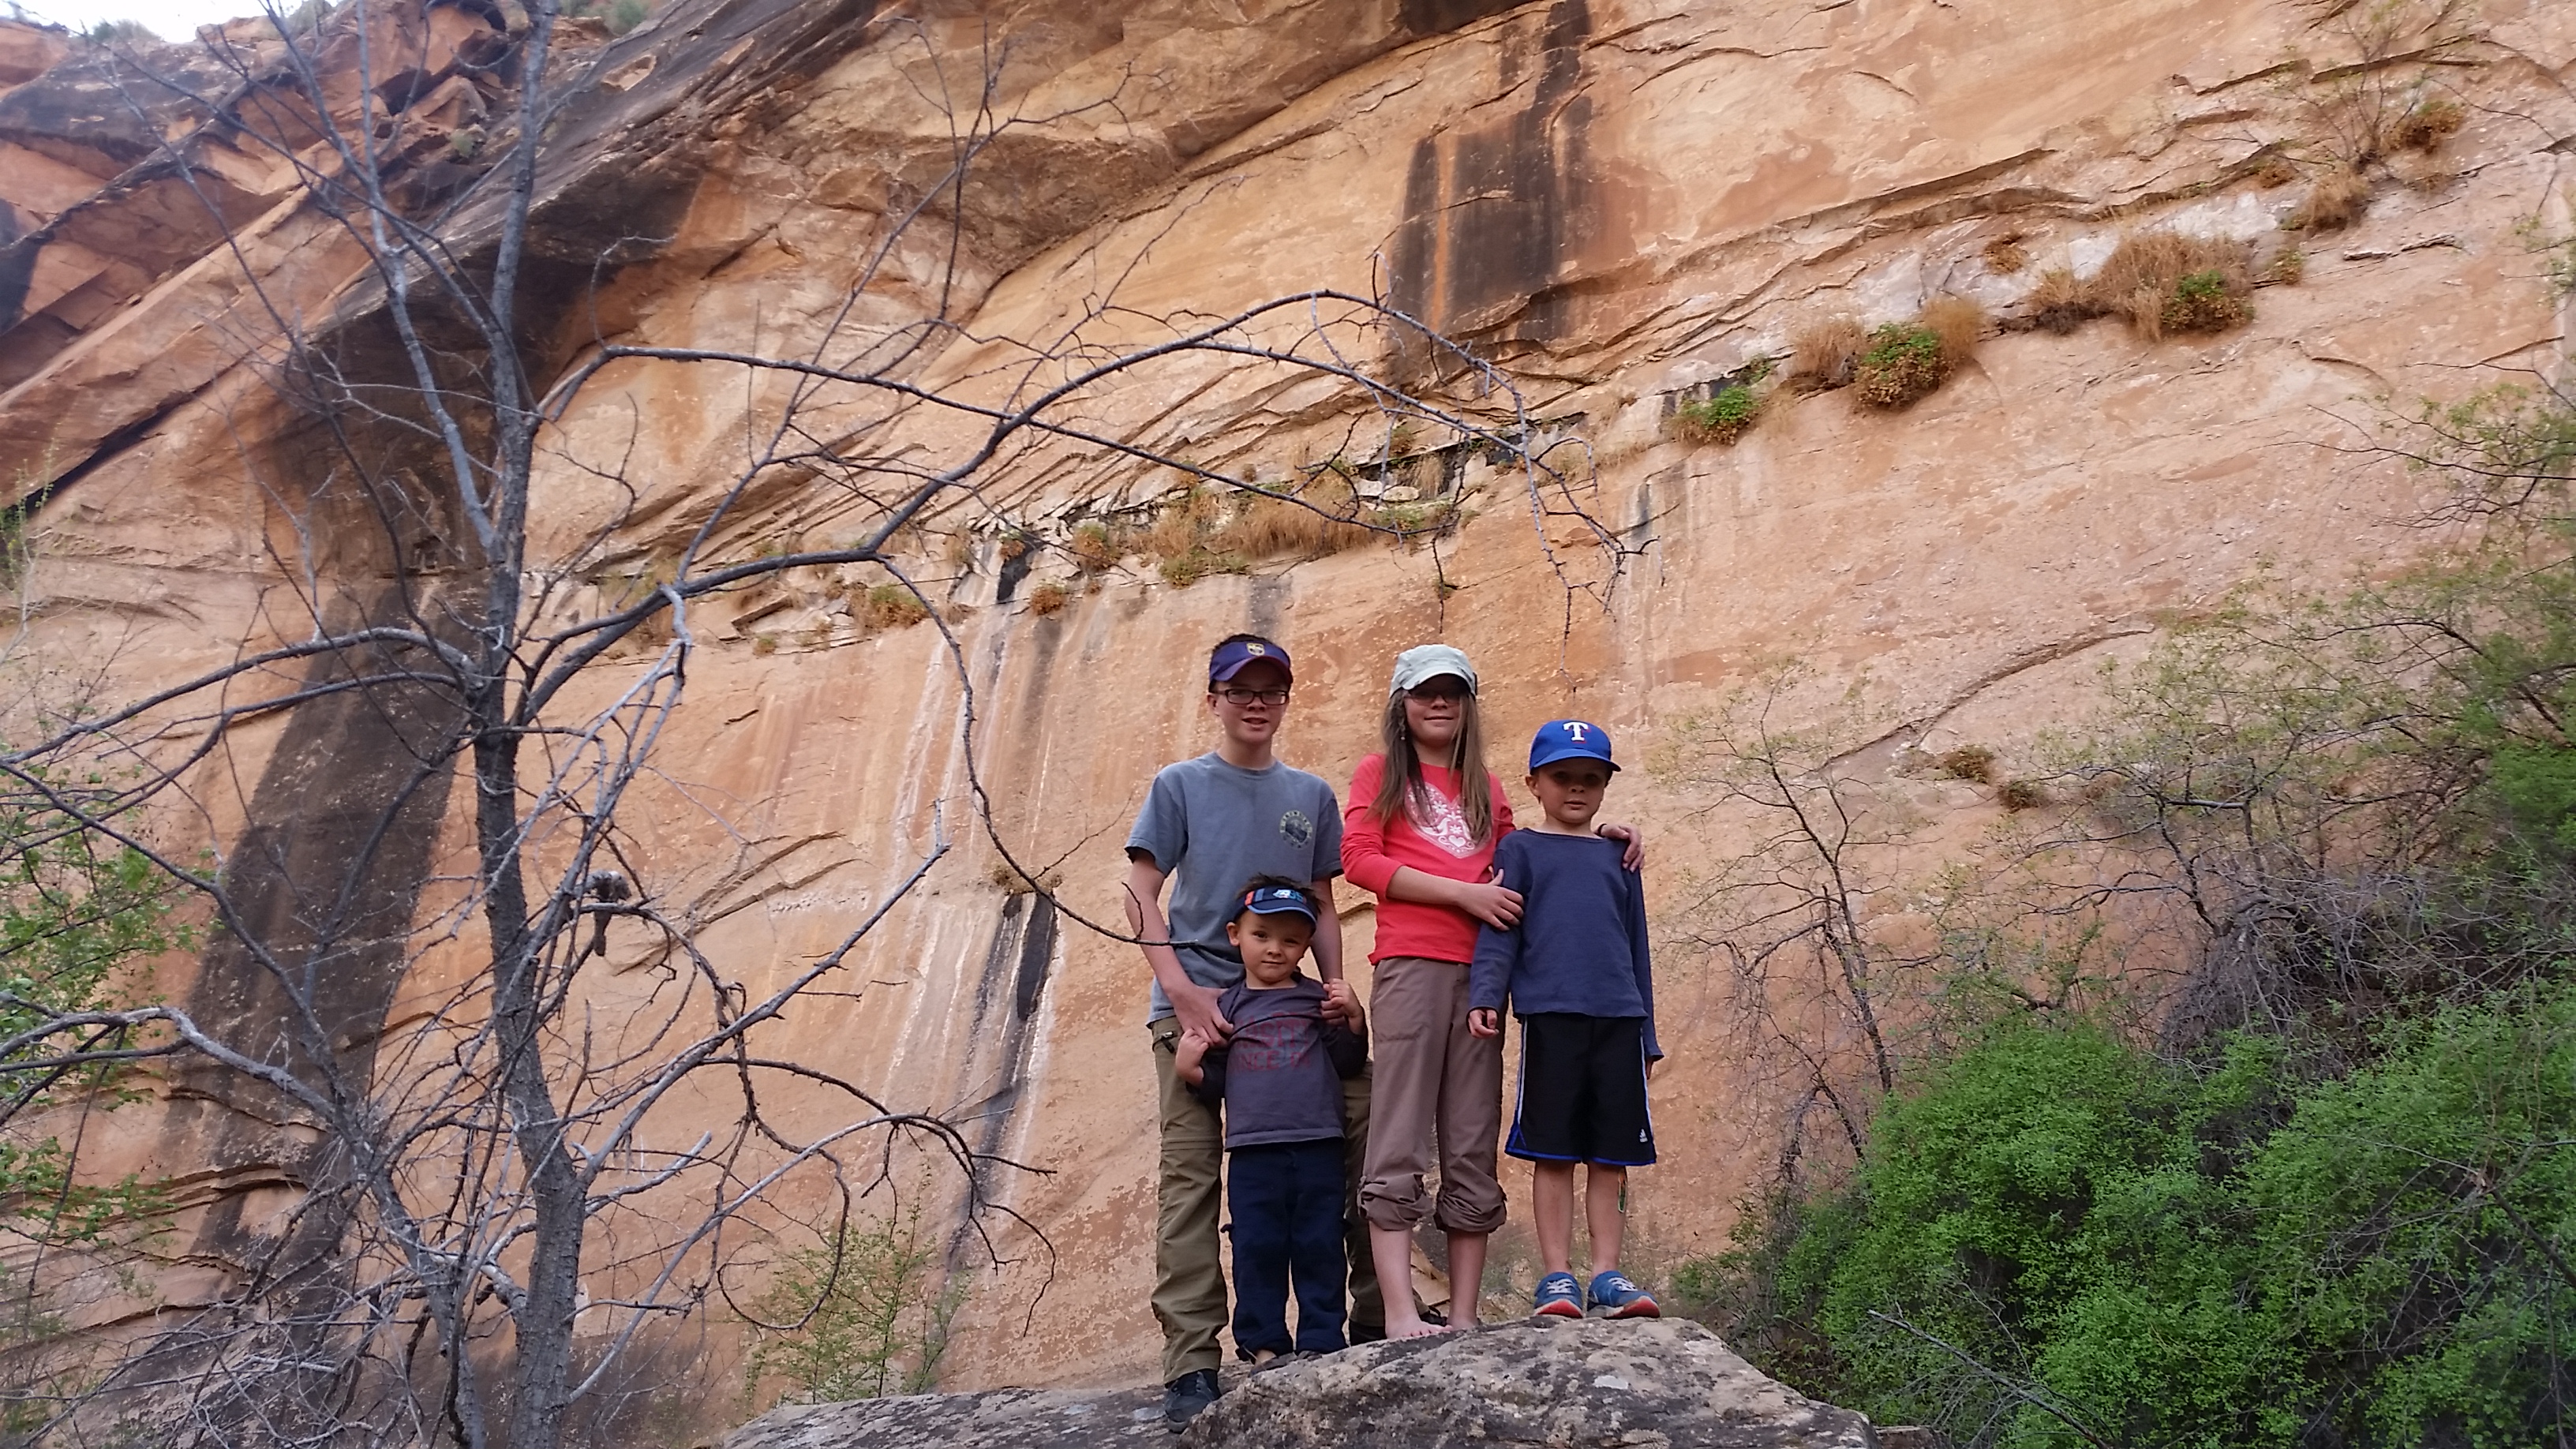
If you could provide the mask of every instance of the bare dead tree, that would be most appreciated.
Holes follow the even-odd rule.
[[[833,945],[760,988],[702,940],[707,913],[636,837],[634,793],[661,770],[711,603],[793,577],[858,569],[946,631],[912,551],[935,520],[1008,524],[995,499],[1042,469],[1152,470],[1228,491],[1245,481],[1099,406],[1109,387],[1180,387],[1211,368],[1320,382],[1358,419],[1421,429],[1511,465],[1541,526],[1588,515],[1509,378],[1375,297],[1315,289],[1218,315],[1144,316],[1105,286],[1054,336],[979,336],[957,261],[980,217],[969,177],[1000,137],[1061,119],[1011,111],[998,49],[963,67],[898,22],[868,30],[866,43],[921,45],[952,133],[944,174],[889,206],[841,308],[787,351],[646,346],[606,336],[591,302],[652,241],[588,236],[551,217],[565,185],[548,137],[592,124],[602,68],[635,52],[565,49],[560,5],[544,0],[459,51],[478,145],[415,127],[427,33],[416,10],[364,0],[322,16],[269,13],[273,36],[123,56],[116,75],[169,141],[154,163],[228,215],[203,148],[224,145],[293,170],[300,212],[356,278],[316,310],[226,234],[262,327],[243,342],[275,405],[265,441],[244,459],[281,521],[272,561],[296,612],[221,666],[36,728],[0,758],[0,782],[52,828],[136,852],[194,896],[212,935],[190,1000],[68,1012],[8,996],[30,1023],[0,1043],[0,1084],[116,1061],[313,1146],[277,1173],[289,1200],[212,1301],[164,1309],[49,1404],[39,1433],[68,1441],[134,1412],[171,1443],[557,1445],[652,1332],[701,1308],[786,1184],[823,1179],[840,1211],[889,1181],[898,1141],[954,1164],[972,1231],[1009,1212],[983,1189],[1002,1162],[950,1118],[766,1046],[800,1003],[862,991],[846,964],[965,831],[982,831],[1032,885],[1046,874],[1001,841],[981,780]],[[614,369],[646,362],[742,383],[753,427],[675,555],[638,563],[621,534],[672,481],[633,435],[604,457],[554,438]],[[532,486],[551,469],[589,476],[626,502],[550,553],[531,529]],[[238,839],[214,829],[241,730],[281,722],[285,736]],[[826,505],[846,542],[761,549],[743,535],[784,497]],[[613,1021],[597,997],[604,943],[641,937],[656,974]],[[1410,529],[1289,487],[1260,494],[1388,534]],[[831,1126],[796,1126],[774,1109],[785,1088],[845,1104]],[[438,827],[463,818],[471,868],[434,880]],[[1436,392],[1397,386],[1386,358],[1438,356]],[[973,678],[948,634],[966,749],[976,742]],[[723,1099],[732,1123],[682,1141],[667,1123]],[[55,782],[102,761],[108,786],[72,791]],[[764,23],[704,4],[708,27]],[[795,25],[837,27],[851,19],[829,6]],[[781,52],[810,36],[771,16]]]
[[[1727,967],[1733,1035],[1748,1060],[1763,1063],[1789,1103],[1781,1147],[1780,1174],[1792,1177],[1805,1148],[1805,1121],[1818,1106],[1828,1111],[1850,1153],[1859,1154],[1874,1103],[1893,1089],[1906,1052],[1906,978],[1939,958],[1881,918],[1902,908],[1895,856],[1917,823],[1905,803],[1858,777],[1846,738],[1831,725],[1801,728],[1782,719],[1815,703],[1799,697],[1813,677],[1796,665],[1780,665],[1709,717],[1685,727],[1675,767],[1690,788],[1713,797],[1703,813],[1711,830],[1740,838],[1744,844],[1693,885],[1684,916],[1686,940]],[[1827,709],[1828,721],[1843,720],[1848,711]]]

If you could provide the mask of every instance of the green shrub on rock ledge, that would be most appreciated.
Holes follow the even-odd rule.
[[[1874,329],[1858,364],[1854,384],[1865,403],[1889,410],[1902,408],[1938,389],[1950,373],[1950,363],[1937,332],[1921,323],[1893,323]]]

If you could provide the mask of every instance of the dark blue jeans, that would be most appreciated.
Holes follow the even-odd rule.
[[[1335,1352],[1345,1347],[1343,1288],[1346,1272],[1344,1245],[1344,1141],[1324,1140],[1247,1147],[1231,1150],[1227,1192],[1231,1205],[1236,1306],[1232,1329],[1239,1354],[1248,1358],[1261,1351]],[[1293,1276],[1299,1311],[1293,1342],[1287,1325],[1286,1300]]]

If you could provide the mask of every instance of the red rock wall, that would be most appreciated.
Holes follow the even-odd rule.
[[[2089,4],[1289,4],[1240,10],[1171,5],[959,7],[914,30],[792,9],[683,5],[599,55],[600,102],[570,122],[542,215],[568,257],[613,239],[629,205],[670,239],[618,274],[599,306],[610,330],[642,344],[787,350],[813,342],[855,283],[889,205],[946,164],[946,121],[921,100],[932,61],[973,73],[987,21],[1014,41],[1003,98],[1035,123],[994,145],[969,194],[956,295],[977,337],[1050,335],[1108,284],[1136,315],[1222,311],[1303,287],[1374,288],[1497,357],[1597,463],[1582,502],[1631,552],[1621,568],[1559,527],[1582,594],[1569,611],[1513,474],[1464,468],[1468,523],[1432,548],[1376,547],[1172,587],[1136,557],[1046,618],[1025,601],[1074,569],[1050,548],[1005,571],[995,517],[1056,540],[1074,506],[1152,502],[1175,481],[1065,450],[1017,460],[935,528],[982,527],[973,566],[952,579],[934,542],[921,562],[951,596],[998,826],[1021,859],[1055,864],[1070,911],[1114,921],[1121,838],[1153,767],[1208,744],[1195,661],[1229,629],[1276,632],[1300,662],[1285,756],[1338,782],[1371,746],[1389,658],[1436,637],[1477,658],[1498,758],[1551,715],[1599,718],[1636,758],[1785,652],[1855,681],[1903,742],[2021,749],[2036,729],[2080,713],[2097,663],[2270,565],[2320,584],[2390,567],[2431,538],[2413,525],[2435,484],[2364,450],[2381,418],[2512,369],[2563,369],[2567,319],[2514,228],[2533,213],[2564,229],[2576,22],[2565,6],[2495,0],[2434,86],[2467,102],[2468,125],[2433,153],[2392,155],[2352,230],[2297,238],[2279,229],[2327,154],[2314,97],[2279,68],[2285,54],[2339,55],[2314,6],[2149,0]],[[1002,891],[968,819],[956,673],[935,629],[860,630],[819,578],[714,610],[656,781],[629,816],[652,888],[718,918],[705,939],[755,990],[832,943],[947,829],[958,846],[855,967],[864,992],[800,1009],[768,1044],[918,1106],[975,1110],[988,1145],[1052,1173],[998,1184],[1055,1249],[979,1275],[952,1362],[952,1384],[1119,1382],[1149,1374],[1153,1130],[1137,956]],[[101,659],[119,689],[179,676],[296,628],[291,427],[265,402],[242,264],[127,196],[81,193],[134,161],[20,128],[61,42],[1,26],[0,185],[24,237],[90,208],[167,246],[64,238],[10,254],[26,286],[0,352],[0,457],[43,502],[23,668]],[[1939,393],[1895,415],[1832,392],[1781,405],[1731,448],[1669,437],[1668,401],[1840,311],[1877,324],[1951,291],[2013,320],[2045,269],[2095,267],[2124,231],[2157,226],[2305,250],[2304,278],[2256,290],[2252,325],[2213,337],[2142,342],[2115,321],[1995,334]],[[579,566],[604,589],[695,527],[767,394],[670,364],[635,362],[604,374],[557,429],[534,529],[563,558],[625,502],[579,465],[630,455],[646,506]],[[1675,934],[1659,965],[1669,1062],[1654,1091],[1666,1158],[1633,1195],[1643,1265],[1713,1248],[1771,1147],[1770,1104],[1720,1046],[1721,975]],[[1102,389],[1092,415],[1124,436],[1272,477],[1335,452],[1343,405],[1213,363]],[[211,839],[316,816],[289,786],[364,743],[314,724],[248,729],[198,795]],[[329,307],[355,263],[280,177],[232,157],[246,261],[276,293]],[[117,1117],[136,1161],[224,1157],[206,1211],[254,1227],[280,1153],[197,1104]],[[1632,771],[1610,806],[1649,829],[1659,906],[1728,849],[1685,780]],[[862,325],[907,316],[947,273],[944,250],[899,250],[858,310]],[[846,501],[785,493],[739,525],[742,540],[831,538],[855,517]],[[1971,839],[1995,807],[1967,785],[1935,795],[1941,840]],[[652,988],[642,961],[613,955],[591,1003],[605,1018]],[[468,963],[459,953],[382,984],[395,1018]],[[972,390],[998,351],[954,345],[924,380]],[[422,870],[453,871],[465,819],[452,802]],[[220,992],[218,954],[172,987]],[[2011,238],[2031,264],[2000,273],[1986,249]],[[2279,153],[2301,178],[2267,189],[2259,160]],[[1085,324],[1095,341],[1146,335],[1110,316]],[[329,587],[363,597],[362,558]],[[1355,956],[1370,916],[1345,898]]]

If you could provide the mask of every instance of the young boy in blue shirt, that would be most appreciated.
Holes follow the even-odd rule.
[[[1328,1353],[1344,1348],[1345,1209],[1343,1079],[1358,1075],[1367,1065],[1364,1014],[1347,981],[1317,982],[1298,971],[1319,923],[1314,895],[1299,881],[1264,876],[1247,883],[1226,935],[1241,957],[1245,978],[1218,996],[1218,1011],[1233,1029],[1225,1040],[1185,1029],[1175,1050],[1174,1071],[1198,1099],[1224,1110],[1236,1302],[1232,1326],[1238,1354],[1258,1365],[1289,1352]],[[1299,1313],[1292,1340],[1285,1304],[1293,1275]]]
[[[1542,807],[1543,821],[1503,837],[1493,858],[1498,883],[1522,895],[1522,915],[1517,929],[1482,928],[1469,982],[1470,1030],[1481,1037],[1499,1036],[1501,1011],[1507,1004],[1521,1023],[1519,1098],[1505,1152],[1534,1163],[1532,1211],[1545,1271],[1536,1288],[1536,1315],[1580,1318],[1587,1310],[1611,1318],[1660,1316],[1653,1298],[1618,1271],[1627,1169],[1656,1161],[1645,1086],[1660,1052],[1654,1028],[1650,960],[1641,876],[1621,866],[1622,845],[1593,834],[1593,822],[1616,766],[1607,732],[1591,722],[1561,719],[1542,726],[1532,744],[1527,783]],[[1570,1272],[1574,1168],[1586,1165],[1585,1203],[1592,1257],[1589,1290]]]

